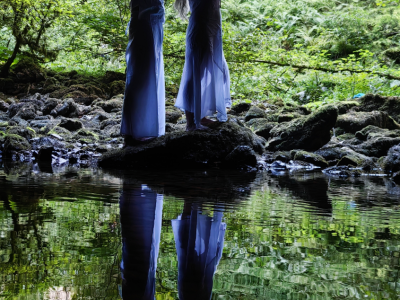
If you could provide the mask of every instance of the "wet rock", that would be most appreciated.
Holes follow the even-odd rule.
[[[166,106],[166,114],[165,118],[166,122],[176,124],[181,117],[182,119],[182,114],[181,110],[177,108],[172,106],[168,106],[167,108]]]
[[[35,128],[40,127],[39,133],[42,134],[48,134],[52,129],[60,124],[61,120],[59,119],[53,119],[49,120],[42,120],[39,122],[32,121],[30,126],[34,126],[35,124]]]
[[[31,103],[26,103],[21,107],[16,115],[17,116],[25,120],[31,120],[35,118],[37,116],[36,112],[38,107]]]
[[[291,154],[289,151],[277,151],[272,155],[272,159],[275,161],[281,161],[286,163],[290,161],[292,159]]]
[[[41,137],[35,138],[31,140],[32,149],[34,150],[38,150],[42,147],[48,147],[46,148],[52,147],[56,149],[61,149],[65,147],[65,143],[62,142],[52,137],[47,136],[45,137]]]
[[[249,103],[239,103],[237,104],[232,106],[230,110],[229,114],[235,115],[239,115],[246,112],[251,108],[251,104]]]
[[[105,128],[104,131],[105,135],[112,138],[119,137],[121,134],[121,128],[120,124],[116,124],[118,125],[112,125]]]
[[[29,150],[31,149],[31,145],[29,143],[25,138],[15,134],[6,134],[4,138],[4,150],[5,154],[9,154],[13,151],[24,151]]]
[[[70,117],[74,117],[77,109],[77,106],[73,99],[66,99],[64,101],[51,111],[51,115],[54,117],[59,116]]]
[[[122,122],[121,121],[120,119],[109,119],[102,121],[100,124],[100,129],[102,130],[109,126],[118,125]]]
[[[383,162],[383,168],[385,173],[391,173],[400,171],[400,145],[393,146],[395,147],[390,148],[388,152],[386,157]]]
[[[340,115],[348,113],[351,109],[356,108],[360,105],[360,103],[356,101],[342,101],[337,104],[337,106],[339,114]]]
[[[294,157],[294,160],[298,161],[302,161],[313,164],[314,165],[323,168],[327,168],[328,166],[328,162],[321,156],[320,155],[304,151],[297,151]]]
[[[376,110],[385,112],[389,114],[396,122],[400,122],[400,97],[385,97],[380,95],[368,94],[359,99],[360,105],[358,110],[363,111],[370,112]]]
[[[372,161],[372,159],[366,156],[351,150],[347,152],[347,154],[340,159],[337,165],[338,166],[346,166],[360,167],[369,165]]]
[[[22,137],[23,137],[29,141],[30,140],[33,138],[35,138],[36,134],[35,130],[29,127],[19,126],[9,126],[7,129],[6,134],[9,134],[18,135]]]
[[[337,140],[340,141],[347,141],[355,138],[355,135],[351,133],[347,133],[337,136]]]
[[[347,114],[341,115],[337,118],[336,126],[338,134],[340,130],[344,133],[355,133],[370,125],[382,128],[393,129],[400,129],[400,125],[396,122],[385,112],[375,111],[370,112],[351,112]]]
[[[396,145],[400,144],[400,130],[383,130],[379,132],[377,129],[371,126],[368,130],[363,131],[363,137],[367,136],[366,140],[360,144],[351,146],[357,152],[370,157],[378,157],[385,156],[390,148]]]
[[[336,166],[328,168],[322,171],[324,173],[331,176],[340,177],[345,177],[343,178],[352,177],[358,177],[362,175],[362,173],[360,169],[353,168],[349,166]]]
[[[251,106],[251,107],[247,113],[246,112],[245,118],[245,122],[247,122],[251,120],[251,119],[260,118],[265,118],[266,116],[266,115],[265,111],[260,108],[256,106]]]
[[[238,146],[247,146],[255,152],[261,154],[265,143],[265,140],[253,134],[250,129],[244,128],[233,122],[229,121],[225,123],[216,123],[211,125],[211,130],[207,131],[181,132],[175,132],[169,133],[164,136],[145,143],[119,150],[111,151],[103,155],[99,160],[99,166],[107,168],[139,168],[148,166],[155,167],[180,167],[185,168],[198,166],[215,168],[215,163],[223,162],[228,155]]]
[[[10,126],[21,126],[26,127],[30,124],[27,121],[17,116],[15,116],[11,118],[8,123],[9,123]]]
[[[237,146],[232,152],[227,155],[224,161],[225,166],[229,168],[240,168],[248,166],[253,167],[257,166],[257,156],[253,149],[250,147],[245,145],[243,146]]]
[[[63,118],[58,126],[66,129],[69,131],[75,131],[81,129],[83,126],[81,121],[75,119]]]
[[[14,117],[25,104],[26,103],[14,103],[9,106],[8,113],[9,118],[10,118]]]
[[[268,119],[264,118],[254,118],[245,123],[245,126],[253,130],[254,131],[258,130],[261,127],[269,123],[270,123]]]
[[[273,138],[267,143],[267,149],[274,151],[282,150],[303,149],[309,151],[317,150],[327,143],[328,143],[331,138],[330,132],[336,121],[338,113],[337,108],[331,105],[327,105],[322,107],[312,114],[295,120],[277,125],[270,132],[270,134]]]
[[[2,100],[0,100],[0,111],[7,112],[9,108],[10,105],[4,101]]]

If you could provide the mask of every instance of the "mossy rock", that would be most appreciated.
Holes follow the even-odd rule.
[[[243,103],[238,103],[232,106],[230,110],[230,114],[237,115],[239,115],[247,112],[251,108],[251,104],[249,103],[241,102]]]
[[[400,129],[400,125],[392,118],[385,112],[381,111],[373,111],[371,112],[352,112],[339,116],[335,125],[336,128],[340,128],[343,132],[348,133],[355,133],[361,130],[369,125],[373,125],[377,127],[391,129]]]
[[[10,153],[13,151],[22,151],[29,150],[31,149],[31,145],[29,143],[25,138],[15,134],[6,134],[4,137],[4,150],[6,154]]]
[[[115,96],[116,95],[123,94],[125,90],[125,81],[119,80],[112,82],[109,87],[109,93],[111,97]]]
[[[251,120],[251,119],[258,118],[265,118],[266,116],[266,114],[264,110],[256,106],[251,106],[251,107],[246,114],[245,118],[245,122],[247,122]]]
[[[254,131],[258,130],[260,128],[265,125],[269,123],[269,120],[265,118],[254,118],[245,123],[245,126],[249,128]]]
[[[106,71],[104,78],[103,79],[103,83],[104,81],[107,85],[108,84],[115,81],[125,81],[126,77],[126,76],[124,73],[112,71]]]
[[[367,94],[359,99],[360,104],[359,109],[361,111],[365,111],[370,112],[375,110],[387,112],[396,122],[400,122],[400,97],[386,97],[378,95],[371,94]]]
[[[72,137],[72,133],[67,129],[59,126],[55,126],[53,129],[48,132],[48,135],[55,134],[63,138],[64,139],[68,139]]]
[[[178,120],[182,118],[182,114],[181,110],[175,107],[174,107],[168,106],[170,107],[166,107],[165,114],[166,112],[165,120],[166,122],[175,124],[179,121]]]
[[[8,128],[7,126],[6,134],[9,134],[18,135],[25,138],[25,139],[29,140],[36,137],[36,131],[33,129],[29,127],[17,126],[9,126]]]
[[[318,149],[327,143],[328,143],[331,138],[331,130],[336,122],[338,114],[337,108],[332,105],[327,105],[320,108],[310,115],[299,118],[289,122],[281,123],[273,128],[270,132],[272,138],[267,145],[267,149],[274,151],[285,150],[302,149],[308,151],[313,151]]]
[[[75,139],[81,140],[85,142],[86,143],[90,143],[95,142],[99,140],[99,135],[87,129],[80,129],[80,130],[76,132],[76,134],[72,137]]]
[[[348,140],[355,138],[355,135],[351,133],[347,133],[337,136],[337,138],[339,141],[343,141]]]
[[[346,166],[344,165],[356,167],[361,167],[368,164],[368,163],[372,162],[372,159],[371,158],[361,154],[354,151],[352,151],[352,152],[342,157],[339,161],[337,165],[338,166]]]
[[[345,114],[349,112],[352,108],[358,107],[361,104],[357,101],[342,101],[337,104],[338,112],[339,110],[339,115]]]
[[[327,161],[321,156],[317,154],[304,151],[298,151],[295,153],[294,160],[295,160],[307,162],[319,167],[323,168],[327,168],[329,165]]]
[[[279,124],[275,122],[268,122],[258,127],[254,131],[255,134],[264,138],[267,140],[272,137],[270,133],[273,128]]]
[[[6,121],[0,121],[0,127],[7,127],[9,123]]]

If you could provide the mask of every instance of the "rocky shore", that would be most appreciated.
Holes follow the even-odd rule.
[[[123,149],[123,138],[119,135],[124,85],[124,74],[109,72],[102,78],[81,77],[75,72],[57,73],[22,64],[13,69],[12,77],[0,80],[0,159],[10,161],[33,162],[44,168],[65,165],[75,165],[82,167],[97,165],[104,168],[186,168],[190,167],[213,168],[232,168],[253,171],[263,169],[275,173],[300,170],[321,170],[330,176],[390,175],[397,182],[400,176],[400,98],[370,95],[354,100],[325,105],[312,112],[302,106],[277,102],[254,105],[241,103],[231,107],[229,121],[225,123],[215,122],[208,131],[185,132],[185,119],[181,111],[175,108],[172,98],[166,102],[166,136]]]

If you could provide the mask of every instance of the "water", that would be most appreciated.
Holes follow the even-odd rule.
[[[140,299],[137,295],[141,293],[158,299],[187,299],[206,299],[212,288],[212,299],[400,299],[399,265],[400,255],[400,212],[399,189],[390,180],[383,178],[333,179],[318,173],[302,173],[277,176],[268,173],[242,174],[231,171],[156,172],[144,171],[133,172],[107,171],[95,169],[66,169],[53,173],[43,173],[28,165],[11,166],[4,164],[0,169],[0,299],[122,299]]]

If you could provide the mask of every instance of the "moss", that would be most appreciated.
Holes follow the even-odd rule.
[[[347,140],[351,139],[355,137],[355,135],[350,133],[347,133],[337,136],[337,139],[341,141],[346,140]]]
[[[323,157],[317,154],[312,153],[304,151],[296,151],[294,156],[294,160],[297,160],[307,162],[319,167],[323,168],[327,168],[329,164],[328,163]]]
[[[31,135],[34,137],[36,137],[36,132],[33,128],[29,127],[26,127],[27,130],[30,131]]]
[[[337,105],[339,113],[340,114],[344,114],[348,112],[351,109],[355,107],[357,107],[361,104],[357,101],[341,101],[343,102],[339,102]]]
[[[12,151],[30,150],[31,148],[30,144],[28,142],[25,138],[20,136],[16,134],[6,134],[4,138],[4,149],[6,153],[8,153]]]
[[[373,111],[371,112],[352,112],[339,116],[336,123],[335,127],[341,128],[344,132],[351,133],[355,133],[361,130],[369,125],[373,125],[380,128],[395,129],[399,129],[400,125],[389,116],[386,112],[378,111]]]
[[[28,140],[32,139],[32,138],[36,137],[36,131],[29,127],[17,126],[8,126],[6,132],[6,134],[12,134],[17,135],[23,137]]]
[[[48,135],[55,134],[56,134],[62,137],[67,139],[71,137],[72,135],[70,131],[65,128],[59,126],[55,126],[53,129],[48,132]]]
[[[91,143],[95,142],[99,140],[99,135],[98,135],[95,133],[86,129],[80,129],[79,132],[78,130],[74,136],[74,138],[84,142],[87,143]]]
[[[0,127],[7,127],[9,123],[5,121],[0,121]]]

